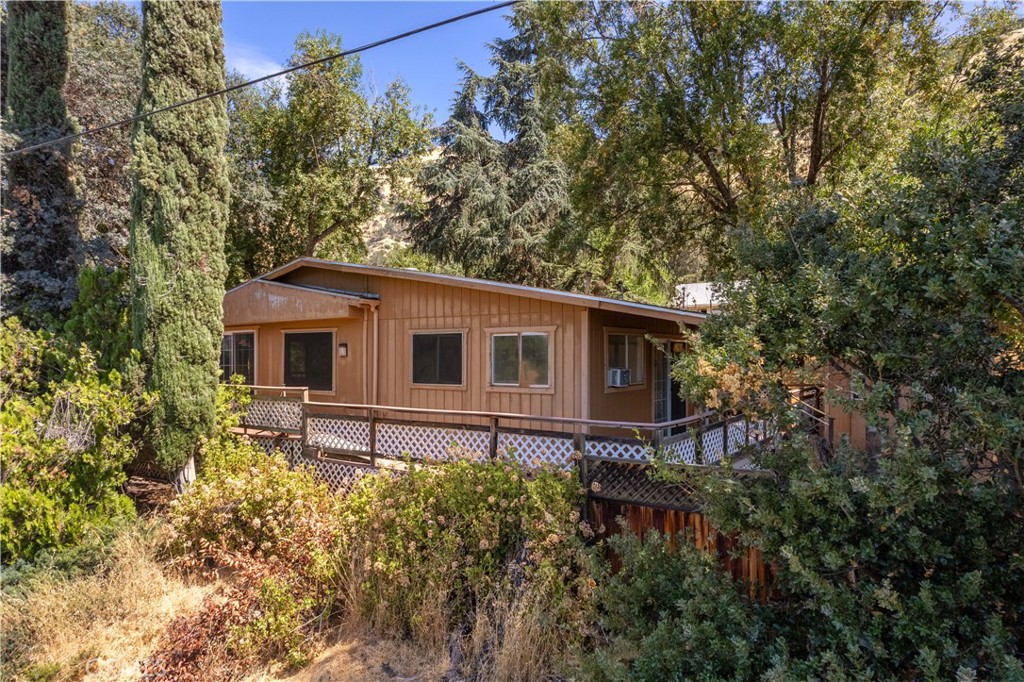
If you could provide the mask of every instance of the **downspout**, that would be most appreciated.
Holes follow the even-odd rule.
[[[370,357],[367,352],[368,346],[368,311],[366,307],[363,307],[363,356],[364,358],[362,376],[363,390],[363,401],[365,405],[368,398],[368,382],[369,372],[367,367],[367,363]]]
[[[373,325],[374,329],[373,336],[373,354],[372,377],[371,389],[372,393],[371,398],[371,404],[378,405],[378,379],[379,357],[379,315],[378,306],[374,305],[371,309],[373,317]]]

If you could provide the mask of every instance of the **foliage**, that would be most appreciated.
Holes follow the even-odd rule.
[[[186,675],[199,665],[212,667],[208,679],[231,678],[234,673],[257,661],[282,660],[293,666],[304,665],[316,629],[333,614],[338,578],[336,549],[338,532],[333,520],[334,501],[323,484],[316,481],[309,469],[292,469],[279,451],[269,455],[245,438],[225,432],[221,426],[216,437],[205,442],[200,455],[202,466],[197,482],[173,503],[169,516],[173,534],[168,547],[177,564],[187,569],[210,570],[231,569],[236,579],[212,597],[198,614],[180,619],[165,636],[166,644],[148,665]],[[226,386],[218,405],[222,426],[237,417],[237,392]]]
[[[695,547],[687,537],[669,538],[651,530],[641,539],[625,528],[608,541],[622,565],[614,572],[608,566],[600,577],[595,595],[600,611],[599,624],[606,644],[582,662],[587,680],[754,680],[767,657],[767,630],[760,615],[763,607],[745,600],[731,577],[720,568],[715,557]]]
[[[637,251],[636,261],[682,274],[710,271],[733,261],[736,238],[759,228],[761,214],[780,193],[801,189],[816,195],[843,189],[862,168],[890,162],[907,124],[935,116],[953,106],[941,75],[953,71],[972,41],[957,41],[942,34],[945,21],[959,11],[954,7],[909,3],[609,3],[536,3],[519,8],[536,26],[538,60],[542,65],[539,94],[555,112],[553,138],[561,159],[572,172],[570,191],[580,229],[606,262]]]
[[[1020,108],[1013,99],[1020,87],[1020,40],[1000,36],[964,69],[960,95],[971,107],[939,125],[921,124],[893,153],[899,160],[885,172],[868,172],[846,194],[823,197],[806,194],[781,197],[764,212],[764,227],[739,245],[735,276],[743,285],[724,288],[726,304],[692,340],[695,354],[681,361],[677,371],[691,398],[720,407],[748,410],[787,426],[800,423],[785,401],[784,383],[827,383],[833,404],[861,414],[883,435],[880,451],[862,452],[846,441],[824,456],[798,433],[756,457],[774,476],[748,480],[723,469],[692,477],[715,526],[761,548],[776,565],[778,595],[762,616],[778,646],[765,675],[865,679],[1021,679],[1024,605],[1021,590],[1022,502],[1021,445],[1024,440],[1024,369],[1020,362],[1024,313],[1016,303],[1024,289],[1024,206],[1021,202]]]
[[[70,18],[70,49],[69,68],[64,94],[70,114],[81,129],[90,129],[134,115],[141,87],[141,16],[138,9],[117,0],[104,0],[99,2],[75,3]],[[131,126],[118,126],[84,137],[77,143],[73,160],[79,197],[83,200],[77,223],[83,238],[86,262],[109,267],[124,267],[127,263],[132,189],[129,171]]]
[[[134,133],[132,169],[136,177],[131,238],[132,329],[136,347],[141,353],[149,386],[162,396],[148,425],[149,441],[161,466],[180,473],[179,487],[187,481],[189,466],[200,438],[212,432],[219,372],[218,353],[222,331],[222,302],[226,272],[224,237],[228,211],[228,179],[224,151],[228,129],[224,98],[212,98],[173,113],[139,120]],[[218,90],[224,86],[224,62],[220,4],[145,3],[142,41],[144,73],[139,110],[155,109],[186,98]]]
[[[5,563],[31,558],[43,549],[73,545],[97,529],[134,514],[131,502],[118,491],[125,478],[123,467],[137,452],[126,430],[129,423],[152,402],[151,397],[128,391],[118,371],[100,372],[93,354],[85,347],[74,348],[45,332],[29,332],[13,317],[4,322],[0,342],[5,360],[0,376],[3,383],[3,405],[0,409],[0,421],[4,434],[0,448],[0,467],[4,471],[0,495],[0,545]]]
[[[514,38],[497,40],[492,47],[495,75],[484,78],[463,65],[464,77],[450,117],[439,138],[442,146],[440,157],[426,164],[417,182],[426,202],[409,210],[410,234],[415,248],[437,259],[457,264],[465,275],[532,285],[551,285],[564,277],[556,256],[570,210],[567,193],[568,174],[563,164],[549,152],[548,136],[542,121],[542,107],[534,92],[537,66],[528,29],[521,26]],[[506,140],[495,139],[491,129],[500,128]]]
[[[20,314],[26,323],[36,328],[65,313],[74,299],[80,244],[76,218],[79,207],[70,164],[71,146],[66,144],[8,156],[5,168],[2,255],[4,314]],[[71,0],[48,3],[16,3],[7,8],[5,18],[7,62],[4,66],[8,73],[6,99],[4,148],[11,149],[57,138],[74,131],[62,91],[68,74],[68,39]]]
[[[230,282],[239,282],[303,255],[358,261],[365,253],[361,227],[387,204],[408,191],[406,185],[428,143],[429,116],[421,116],[411,104],[407,86],[400,81],[392,82],[382,94],[369,92],[362,81],[362,68],[358,57],[340,57],[291,73],[285,87],[273,83],[261,88],[249,88],[232,96],[229,109],[231,124],[228,146],[232,176],[236,183],[228,232]],[[294,66],[343,51],[338,35],[304,33],[297,38],[291,62]]]
[[[100,266],[84,267],[80,272],[77,285],[78,295],[69,312],[63,330],[65,337],[74,342],[88,346],[96,356],[98,366],[103,369],[123,368],[132,355],[132,333],[129,324],[130,293],[128,289],[128,271],[124,268],[110,269]]]
[[[201,453],[201,471],[195,485],[173,501],[169,519],[177,535],[173,547],[174,553],[184,557],[189,565],[201,566],[212,561],[211,548],[250,557],[263,558],[285,551],[288,541],[301,532],[304,523],[312,523],[329,513],[331,500],[323,484],[315,481],[311,471],[293,470],[280,452],[269,455],[245,438],[226,436],[206,443]]]
[[[435,468],[411,464],[404,475],[365,477],[342,502],[340,513],[345,542],[344,549],[352,563],[349,586],[352,609],[381,633],[410,634],[418,640],[440,646],[439,637],[467,626],[484,611],[491,596],[541,585],[545,591],[543,641],[561,641],[563,650],[579,643],[587,628],[589,596],[593,586],[583,540],[593,533],[577,514],[578,484],[562,472],[543,469],[528,471],[511,462],[479,463],[460,459]]]

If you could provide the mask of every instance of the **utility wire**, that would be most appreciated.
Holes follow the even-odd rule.
[[[425,32],[480,15],[508,7],[518,3],[523,0],[508,0],[502,3],[482,8],[426,25],[312,61],[295,66],[267,75],[186,100],[174,103],[154,110],[135,115],[129,118],[109,123],[77,133],[50,140],[8,152],[3,158],[8,159],[16,155],[71,141],[112,128],[135,122],[157,114],[169,111],[235,91],[271,79],[336,59],[346,57]]]

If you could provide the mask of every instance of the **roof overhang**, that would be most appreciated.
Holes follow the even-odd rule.
[[[227,292],[223,302],[224,323],[226,327],[287,322],[310,321],[332,318],[361,317],[364,308],[377,306],[377,301],[341,293],[271,281],[258,278],[245,283]]]
[[[706,318],[705,314],[692,311],[595,296],[479,279],[433,273],[410,269],[401,269],[359,264],[352,264],[306,257],[302,257],[262,275],[261,280],[272,281],[282,277],[295,270],[306,267],[440,284],[533,298],[594,309],[606,310],[652,318],[672,321],[693,326],[701,324]]]

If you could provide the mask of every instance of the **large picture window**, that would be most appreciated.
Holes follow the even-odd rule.
[[[312,390],[325,391],[333,391],[334,365],[333,361],[334,353],[333,332],[291,332],[284,334],[284,385],[289,386],[307,387]]]
[[[244,384],[251,385],[255,383],[255,334],[251,332],[232,332],[223,334],[220,361],[220,367],[222,371],[221,380],[227,382],[235,375],[242,376]]]
[[[419,385],[463,385],[463,334],[459,332],[431,333],[417,332],[412,335],[412,383]]]
[[[645,379],[644,348],[646,344],[644,336],[638,333],[607,333],[607,360],[609,369],[630,369],[630,385],[644,384]]]
[[[542,387],[550,387],[550,332],[520,332],[518,333],[494,333],[491,337],[491,384],[495,386]]]

